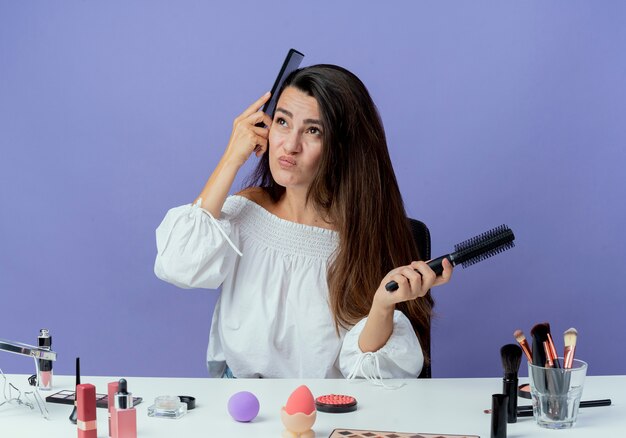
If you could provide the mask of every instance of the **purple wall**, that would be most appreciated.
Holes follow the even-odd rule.
[[[499,346],[511,342],[516,327],[528,332],[534,323],[549,319],[560,347],[560,333],[572,325],[580,329],[579,357],[590,361],[590,374],[626,374],[626,296],[621,275],[625,261],[626,133],[626,5],[622,2],[395,2],[392,8],[360,1],[272,2],[149,1],[0,2],[0,337],[34,343],[39,327],[50,328],[60,358],[55,369],[65,375],[73,372],[74,356],[81,356],[84,374],[107,375],[204,376],[209,322],[217,291],[178,289],[156,279],[152,271],[155,252],[154,231],[167,209],[194,199],[226,146],[233,118],[270,86],[289,46],[304,51],[306,65],[323,62],[345,65],[363,79],[379,106],[408,212],[431,226],[434,256],[450,251],[454,244],[504,222],[517,234],[517,248],[466,270],[458,269],[452,283],[435,291],[437,318],[433,327],[433,368],[435,377],[500,375]],[[7,372],[31,373],[30,360],[0,352],[0,366]]]

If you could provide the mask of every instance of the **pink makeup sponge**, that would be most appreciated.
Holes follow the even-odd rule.
[[[248,422],[254,419],[258,414],[260,406],[259,402],[256,396],[250,392],[246,391],[242,391],[231,396],[228,402],[228,412],[236,421],[243,422]]]
[[[315,409],[315,400],[309,388],[305,385],[301,385],[295,390],[291,394],[285,406],[285,411],[290,415],[297,413],[303,413],[307,415],[311,414]]]

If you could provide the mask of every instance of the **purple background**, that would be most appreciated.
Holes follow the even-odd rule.
[[[342,64],[362,78],[380,108],[407,211],[430,225],[434,257],[450,251],[454,244],[506,222],[516,233],[517,248],[466,270],[458,269],[452,283],[435,291],[437,318],[433,325],[433,371],[435,377],[500,376],[499,346],[513,341],[512,332],[548,319],[561,351],[563,331],[573,325],[580,331],[578,356],[590,362],[589,374],[626,374],[625,296],[622,275],[625,260],[626,68],[626,3],[618,1],[434,2],[397,1],[391,6],[360,1],[272,2],[149,1],[42,1],[0,2],[0,337],[34,344],[40,327],[50,328],[59,357],[56,373],[72,374],[75,356],[80,356],[84,375],[203,376],[210,319],[217,291],[177,289],[152,275],[155,250],[154,231],[167,209],[194,200],[227,144],[233,118],[270,87],[287,50],[293,46],[306,54],[305,65],[322,62]],[[31,373],[33,364],[26,358],[0,352],[0,365],[7,373]]]

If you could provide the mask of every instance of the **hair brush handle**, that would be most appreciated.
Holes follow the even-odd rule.
[[[443,260],[447,258],[454,267],[454,257],[450,254],[442,256],[427,262],[427,265],[434,271],[437,276],[441,275],[443,271]],[[392,292],[398,289],[398,283],[392,280],[385,285],[385,289],[390,292]],[[419,273],[416,269],[415,271]]]

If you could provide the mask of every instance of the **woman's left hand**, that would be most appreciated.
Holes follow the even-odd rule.
[[[441,276],[437,276],[433,270],[428,266],[426,262],[420,261],[413,262],[409,265],[396,268],[389,272],[382,280],[374,296],[373,305],[385,309],[393,309],[396,303],[412,300],[422,297],[432,288],[446,283],[450,280],[453,271],[453,267],[447,259],[443,259],[443,271]],[[386,291],[385,285],[392,280],[398,284],[398,289],[393,292]]]

